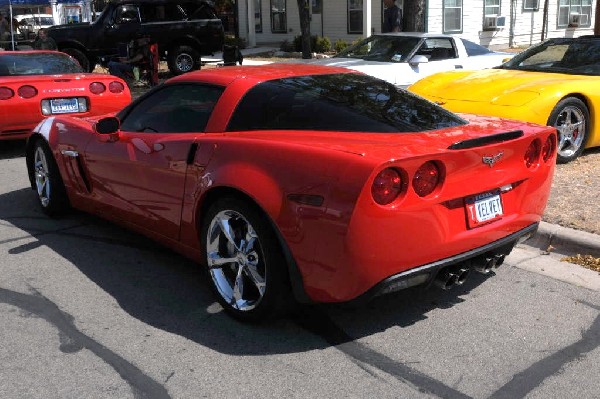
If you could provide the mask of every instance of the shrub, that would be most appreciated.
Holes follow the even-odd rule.
[[[236,46],[240,49],[242,49],[246,48],[246,43],[244,39],[242,38],[236,37],[233,35],[225,35],[224,40],[224,45],[235,46]]]
[[[313,51],[314,51],[318,53],[322,53],[329,52],[331,49],[331,41],[326,37],[316,37],[315,44]]]
[[[295,44],[291,43],[287,40],[284,40],[280,45],[280,50],[284,52],[290,52],[295,51]]]
[[[334,44],[334,50],[337,54],[338,53],[348,47],[348,43],[342,39],[338,39]]]
[[[330,51],[331,47],[331,41],[326,37],[321,37],[314,35],[310,37],[311,52],[317,52],[321,53]],[[294,37],[293,42],[294,51],[301,52],[302,50],[302,37],[303,36],[299,35]]]

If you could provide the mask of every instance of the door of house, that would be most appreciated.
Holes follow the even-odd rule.
[[[311,19],[311,23],[310,27],[311,35],[323,36],[322,11],[322,6],[323,0],[309,0],[311,5],[310,9]]]

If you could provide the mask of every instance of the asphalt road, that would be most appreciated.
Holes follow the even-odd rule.
[[[562,273],[573,268],[526,246],[515,250],[493,277],[474,275],[463,286],[451,291],[413,289],[376,300],[364,307],[308,306],[292,317],[264,325],[242,325],[223,314],[194,263],[142,237],[91,216],[76,212],[60,220],[49,220],[38,210],[33,191],[28,187],[21,145],[0,143],[0,375],[0,398],[225,398],[242,397],[363,398],[599,398],[600,386],[597,369],[600,358],[600,298],[598,292],[576,285],[598,277],[592,271]],[[571,276],[572,284],[539,273]]]

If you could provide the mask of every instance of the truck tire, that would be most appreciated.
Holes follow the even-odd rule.
[[[93,71],[89,68],[92,68],[92,64],[86,55],[86,54],[79,50],[74,48],[65,48],[61,50],[61,51],[69,55],[75,59],[76,60],[77,60],[80,65],[85,72],[91,72]]]
[[[168,66],[172,74],[179,75],[196,69],[200,69],[200,56],[198,51],[189,46],[182,45],[174,48],[173,50],[169,51],[168,58]]]

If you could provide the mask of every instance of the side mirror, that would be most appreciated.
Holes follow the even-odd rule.
[[[95,131],[99,134],[108,134],[115,133],[119,130],[120,122],[118,118],[114,117],[106,117],[99,120],[95,125]]]
[[[416,55],[409,60],[409,65],[413,66],[417,66],[419,64],[424,63],[428,63],[429,61],[429,60],[426,56],[422,55]]]

